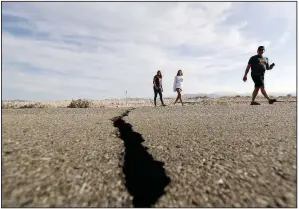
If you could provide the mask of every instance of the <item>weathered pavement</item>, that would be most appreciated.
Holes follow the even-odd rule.
[[[209,106],[143,107],[137,108],[125,114],[128,109],[48,109],[7,110],[3,111],[2,132],[2,206],[61,207],[129,207],[135,206],[178,207],[296,207],[296,103],[277,103],[273,105],[250,106],[246,104],[230,104]]]

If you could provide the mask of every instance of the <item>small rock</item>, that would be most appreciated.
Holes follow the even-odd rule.
[[[239,203],[235,203],[234,202],[233,207],[240,208],[241,206],[241,204]]]
[[[203,194],[202,197],[202,198],[205,202],[209,202],[209,198],[208,195]]]
[[[225,170],[223,166],[218,164],[216,165],[218,169],[224,171]]]
[[[284,207],[285,203],[284,202],[281,198],[276,198],[275,200],[276,204],[280,207]]]
[[[199,203],[195,200],[192,200],[192,205],[193,205],[197,206],[198,204]]]
[[[182,166],[178,166],[177,168],[177,172],[180,172],[182,170]]]
[[[259,198],[256,199],[257,203],[261,205],[261,207],[265,207],[269,204],[268,203],[266,200]]]
[[[262,185],[266,185],[267,184],[266,180],[262,177],[259,177],[257,180],[258,183]]]
[[[223,184],[224,183],[222,178],[218,180],[217,183],[218,184]]]
[[[295,198],[295,197],[292,193],[288,192],[284,194],[283,199],[287,201],[287,202],[291,202],[296,199]]]
[[[86,181],[81,188],[79,192],[80,195],[82,195],[87,184],[86,185]]]
[[[48,161],[52,159],[48,157],[44,157],[40,159],[43,160]]]
[[[240,169],[239,168],[236,172],[237,174],[241,174],[243,171]]]
[[[211,188],[210,187],[206,187],[205,190],[206,193],[209,194],[211,193]]]
[[[207,203],[207,207],[212,208],[214,206],[210,203]]]
[[[122,183],[122,181],[120,180],[118,181],[117,182],[117,186],[120,186]]]

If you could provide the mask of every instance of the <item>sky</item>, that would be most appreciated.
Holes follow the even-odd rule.
[[[165,97],[177,96],[172,89],[174,78],[179,68],[184,72],[183,94],[226,92],[251,93],[254,85],[249,72],[246,84],[242,80],[249,58],[256,54],[258,45],[264,45],[266,49],[265,54],[269,61],[276,64],[274,69],[266,72],[265,83],[267,92],[281,92],[292,93],[296,91],[296,2],[105,2],[2,2],[2,100],[16,99],[39,100],[75,99],[81,98],[99,99],[124,98],[126,90],[128,97],[148,98],[153,97],[152,80],[158,69],[162,70],[164,93]]]

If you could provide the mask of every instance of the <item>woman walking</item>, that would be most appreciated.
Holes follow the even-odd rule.
[[[154,103],[156,107],[156,101],[157,95],[158,93],[162,104],[162,106],[166,106],[163,101],[162,94],[163,90],[162,83],[162,75],[160,69],[154,77],[153,80],[154,99]]]
[[[178,92],[176,93],[178,94],[176,99],[174,103],[174,105],[176,104],[179,99],[183,106],[182,96],[181,98],[182,85],[183,79],[183,74],[182,70],[179,70],[176,76],[175,77],[174,81],[173,90],[174,92]]]

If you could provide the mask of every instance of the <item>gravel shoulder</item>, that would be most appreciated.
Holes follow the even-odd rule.
[[[143,194],[157,196],[152,206],[160,207],[296,207],[296,103],[277,103],[273,105],[250,106],[246,104],[224,103],[226,104],[208,105],[153,107],[138,107],[122,118],[124,131],[122,137],[120,127],[113,124],[112,118],[122,115],[129,108],[102,109],[98,108],[84,109],[10,109],[2,110],[2,207],[133,207],[135,199],[143,198],[132,192],[133,188],[143,189],[136,186],[137,178],[140,185],[147,179],[153,184],[145,184],[144,190],[151,189]],[[133,137],[138,143],[131,145],[124,143]],[[141,169],[151,172],[158,180],[145,173]],[[138,157],[143,160],[143,164],[137,161]],[[169,183],[164,182],[169,178]]]
[[[114,133],[115,129],[112,125],[110,119],[124,111],[123,109],[112,109],[108,110],[96,109],[64,109],[38,109],[4,110],[2,117],[2,206],[7,207],[107,207],[111,206],[120,207],[127,207],[130,203],[130,198],[121,180],[120,157],[123,147]]]

